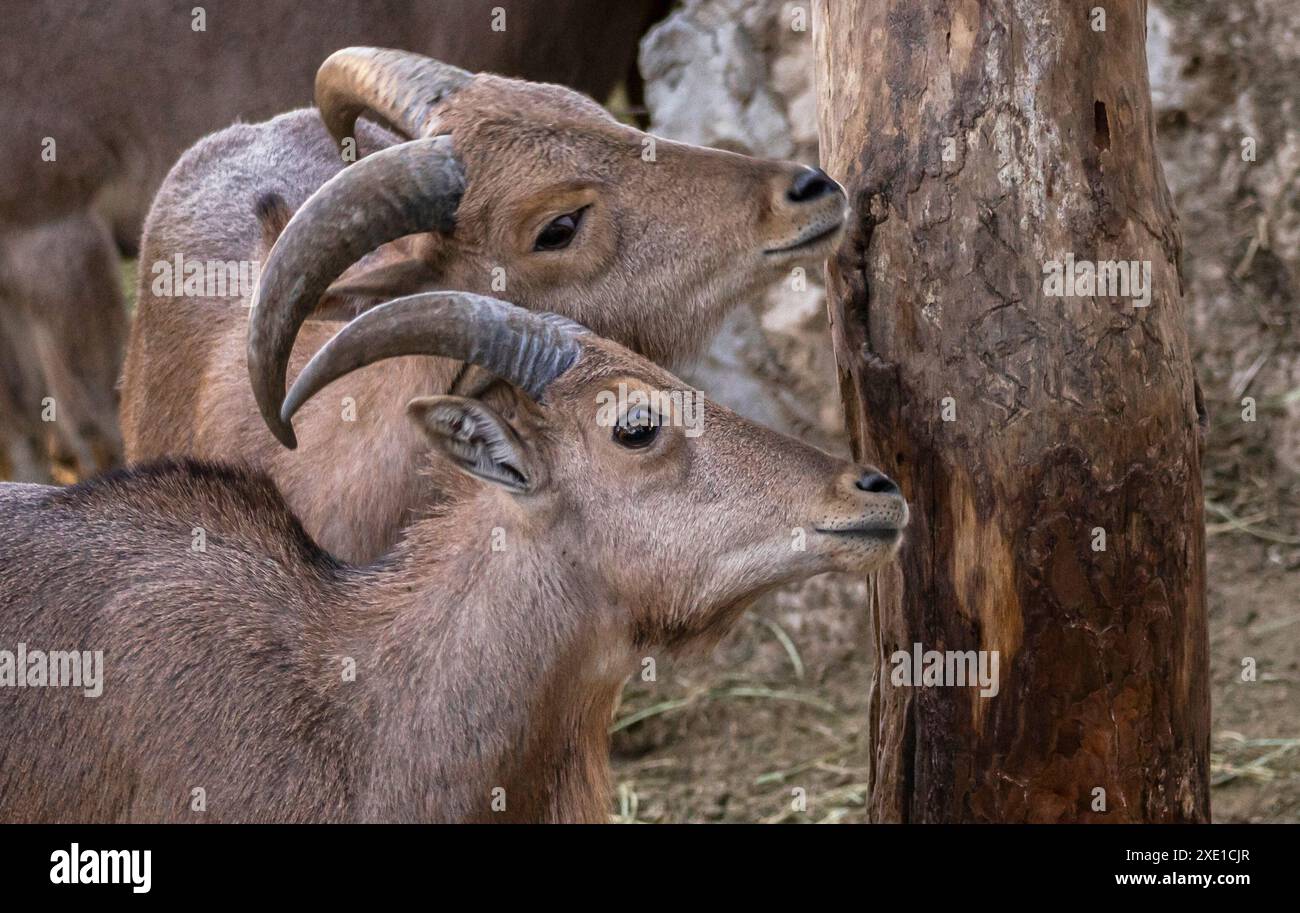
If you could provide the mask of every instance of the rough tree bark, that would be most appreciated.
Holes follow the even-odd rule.
[[[819,0],[814,8],[822,161],[846,185],[855,210],[850,235],[828,267],[829,303],[842,393],[856,452],[896,476],[913,506],[914,521],[898,567],[877,580],[871,608],[879,658],[870,706],[874,740],[868,813],[877,821],[1203,821],[1208,819],[1209,698],[1198,404],[1181,299],[1177,221],[1156,154],[1144,48],[1145,4],[1139,0],[925,0]],[[893,684],[891,655],[920,642],[925,650],[999,650],[1000,692],[988,699],[971,687],[913,687]],[[1075,261],[1150,261],[1150,303],[1144,308],[1123,295],[1048,295],[1049,267]]]

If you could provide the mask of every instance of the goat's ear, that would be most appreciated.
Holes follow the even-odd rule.
[[[255,203],[255,214],[260,226],[262,248],[260,254],[262,260],[266,259],[278,238],[290,220],[293,214],[283,197],[279,193],[269,192],[259,196]]]
[[[508,422],[492,409],[479,401],[453,396],[432,396],[413,399],[407,405],[408,416],[424,431],[434,446],[464,472],[514,492],[525,493],[534,490],[539,480],[537,468],[518,435]]]
[[[319,320],[349,320],[385,301],[438,287],[437,274],[427,265],[417,260],[403,260],[378,264],[373,267],[348,273],[329,286],[311,316]]]
[[[347,273],[329,286],[325,295],[336,296],[357,296],[379,298],[398,297],[424,290],[437,281],[437,273],[425,262],[415,259],[402,259],[397,261],[382,262],[370,268]]]
[[[317,319],[337,319],[348,320],[384,301],[442,287],[441,272],[437,264],[440,260],[443,242],[437,237],[416,236],[401,239],[382,246],[363,264],[352,266],[327,288],[313,315]]]

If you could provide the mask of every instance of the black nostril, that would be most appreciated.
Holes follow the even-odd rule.
[[[802,203],[814,200],[834,191],[838,185],[821,169],[808,168],[800,172],[794,179],[786,194],[788,200],[797,203]]]
[[[872,471],[863,473],[856,482],[856,487],[866,492],[878,494],[899,494],[900,490],[896,483],[882,473]]]

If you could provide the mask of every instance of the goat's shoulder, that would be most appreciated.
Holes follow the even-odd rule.
[[[39,505],[98,524],[115,522],[131,529],[182,528],[241,544],[250,553],[266,553],[326,570],[336,568],[338,564],[309,537],[271,479],[263,473],[244,466],[185,459],[167,459],[119,469],[62,489],[47,489]]]
[[[121,467],[62,488],[36,486],[48,494],[51,506],[76,507],[94,507],[125,499],[137,504],[154,503],[178,504],[196,498],[213,498],[221,502],[251,506],[263,506],[278,497],[273,485],[263,474],[242,465],[181,458],[169,458]]]

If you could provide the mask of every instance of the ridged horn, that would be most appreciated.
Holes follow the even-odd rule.
[[[411,139],[428,135],[434,127],[434,109],[447,97],[472,80],[472,73],[416,54],[396,50],[366,47],[352,47],[335,51],[319,68],[315,84],[315,97],[322,119],[337,143],[354,134],[355,122],[360,115],[368,112],[387,126]]]
[[[287,446],[294,447],[292,428],[279,421],[279,408],[284,396],[287,365],[297,333],[332,281],[363,256],[383,244],[409,234],[428,231],[451,232],[465,183],[463,168],[452,154],[449,136],[411,141],[376,152],[335,175],[315,192],[291,218],[268,257],[254,293],[247,345],[248,373],[261,414],[276,437]]]
[[[302,405],[327,384],[360,368],[388,358],[412,355],[442,356],[480,366],[537,400],[551,383],[571,367],[581,352],[580,337],[588,331],[580,325],[552,313],[529,311],[501,300],[465,292],[430,292],[402,297],[371,309],[351,321],[321,348],[297,377],[278,415],[286,427]]]

